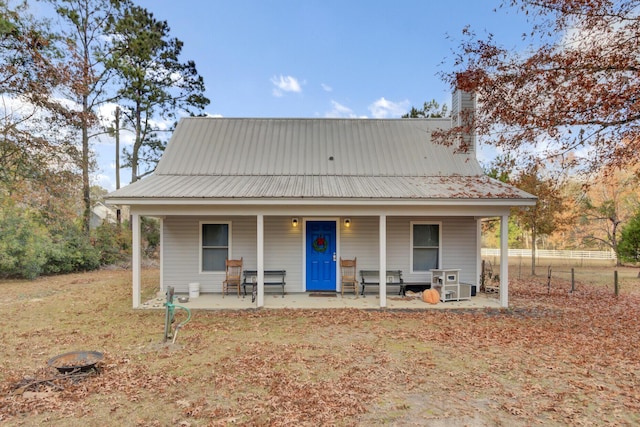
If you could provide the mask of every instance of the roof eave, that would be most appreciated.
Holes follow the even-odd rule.
[[[308,206],[312,205],[353,206],[377,206],[381,204],[388,206],[458,206],[462,205],[469,206],[535,206],[537,198],[417,198],[413,199],[401,198],[335,198],[301,197],[299,198],[115,198],[105,200],[110,205],[138,205],[142,206],[165,205],[197,206],[216,205],[257,205],[282,206],[291,205]]]

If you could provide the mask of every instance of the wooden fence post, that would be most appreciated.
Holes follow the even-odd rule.
[[[548,268],[548,273],[547,277],[548,281],[547,285],[548,287],[548,294],[550,294],[551,277],[551,273],[552,269],[550,265]]]
[[[616,269],[614,272],[614,292],[616,297],[619,296],[619,289],[618,276],[618,272]]]
[[[519,261],[519,266],[518,275],[518,279],[521,279],[522,262],[522,257],[520,254]],[[640,276],[640,271],[639,273],[639,278]]]
[[[571,292],[572,294],[575,290],[575,278],[574,269],[572,266],[571,271]]]

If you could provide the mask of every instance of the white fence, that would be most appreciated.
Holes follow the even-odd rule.
[[[536,258],[576,259],[610,260],[617,260],[614,251],[590,251],[568,250],[546,250],[536,249]],[[526,257],[530,258],[532,256],[531,249],[509,249],[508,253],[509,257]],[[500,256],[500,249],[486,248],[481,248],[481,256]]]

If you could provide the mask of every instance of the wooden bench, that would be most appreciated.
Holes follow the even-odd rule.
[[[264,270],[264,286],[281,286],[282,292],[282,296],[284,299],[285,291],[285,282],[286,270]],[[243,297],[247,295],[246,288],[247,284],[252,286],[252,302],[255,301],[257,294],[257,277],[258,273],[257,270],[244,270],[243,275],[243,280],[242,284],[243,290]]]
[[[368,285],[374,285],[379,286],[380,275],[379,270],[360,270],[361,282],[361,295],[365,295],[365,287]],[[399,286],[399,290],[398,295],[405,295],[405,286],[402,277],[402,270],[387,270],[385,275],[387,279],[386,286]]]

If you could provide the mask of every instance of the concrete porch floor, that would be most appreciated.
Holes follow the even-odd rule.
[[[379,294],[368,294],[356,297],[352,294],[342,297],[339,293],[334,296],[311,296],[311,293],[286,293],[283,298],[281,294],[265,293],[264,300],[264,309],[333,309],[344,308],[369,310],[374,309],[380,309]],[[423,302],[419,296],[411,297],[403,297],[393,294],[387,296],[387,304],[385,309],[396,310],[478,309],[491,308],[501,308],[498,294],[489,294],[479,293],[469,300],[440,302],[436,304],[430,304]],[[173,303],[190,309],[207,310],[232,310],[257,309],[257,304],[251,302],[251,295],[244,297],[230,294],[223,297],[221,293],[200,293],[199,297],[191,298],[185,303],[180,303],[177,298],[189,294],[176,294]],[[146,309],[164,309],[165,295],[160,293],[155,298],[143,303],[139,308]]]

